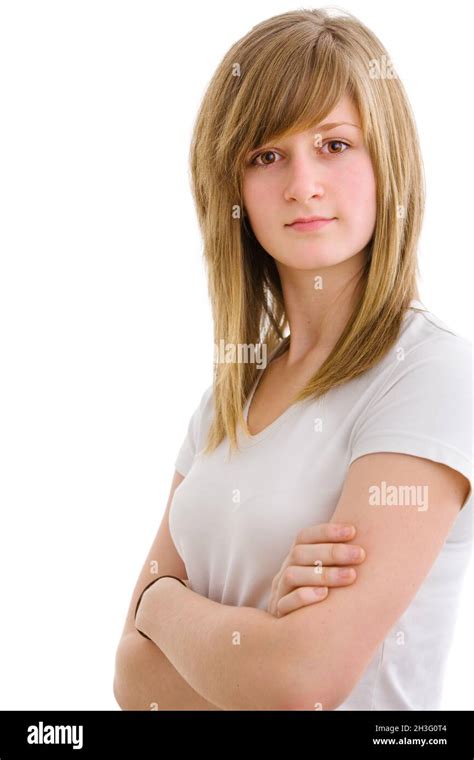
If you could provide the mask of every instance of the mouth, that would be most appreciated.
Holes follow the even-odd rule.
[[[297,220],[291,224],[285,226],[296,231],[307,232],[318,230],[326,226],[337,218],[323,218],[311,218],[307,220]]]

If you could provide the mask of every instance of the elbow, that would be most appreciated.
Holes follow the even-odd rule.
[[[258,688],[260,693],[253,706],[242,708],[257,710],[284,711],[303,710],[301,711],[333,710],[341,704],[347,697],[346,690],[335,688],[333,678],[323,678],[321,674],[315,675],[311,682],[308,682],[308,673],[315,668],[308,668],[304,674],[301,673],[301,668],[295,671],[285,663],[280,671],[280,677],[274,677],[264,694],[261,691],[262,681]],[[242,709],[238,707],[228,707],[224,709]]]
[[[266,678],[259,677],[255,683],[257,668],[252,675],[255,685],[254,694],[254,706],[243,709],[282,711],[332,711],[343,703],[352,689],[354,684],[349,687],[345,672],[338,672],[337,664],[326,646],[310,647],[306,637],[287,629],[289,615],[275,621],[275,633],[271,636],[274,646],[268,650],[269,659],[266,664]],[[228,707],[224,709],[240,709]]]
[[[296,687],[294,682],[279,706],[278,710],[291,711],[295,710],[302,711],[330,711],[334,710],[342,704],[347,697],[347,693],[335,689],[331,683],[325,683],[321,680],[316,686],[315,682],[311,687],[306,683],[302,684],[300,690]]]
[[[113,694],[116,701],[119,707],[123,710],[127,709],[124,703],[122,689],[119,683],[116,672],[115,672],[113,683]]]
[[[299,710],[304,711],[332,711],[341,705],[347,698],[351,690],[343,673],[339,674],[333,664],[323,657],[319,659],[319,667],[315,667],[315,661],[308,662],[306,657],[301,657],[295,667],[287,667],[288,678],[286,690],[283,692],[280,704],[276,709],[287,711]]]
[[[121,682],[115,674],[113,685],[113,692],[115,700],[122,711],[131,710],[140,710],[144,708],[139,705],[136,698],[136,694],[134,690],[130,689],[128,685]]]
[[[129,697],[126,685],[124,682],[121,670],[121,664],[116,657],[115,670],[113,680],[113,693],[115,700],[120,708],[120,709],[125,710],[129,709]]]
[[[276,621],[281,623],[281,637],[277,648],[279,669],[285,673],[284,683],[281,684],[279,705],[271,709],[287,711],[331,711],[336,709],[346,700],[353,689],[358,678],[353,679],[353,673],[348,673],[342,658],[338,657],[335,649],[326,638],[318,639],[313,646],[306,635],[301,635],[301,626],[294,626],[290,614]]]
[[[116,664],[113,681],[113,693],[115,700],[120,708],[120,709],[124,710],[129,709],[128,704],[127,696],[127,692],[124,686],[120,672]]]
[[[134,666],[131,660],[133,641],[130,637],[124,636],[121,640],[115,654],[115,667],[113,681],[113,694],[117,703],[122,710],[129,710],[138,709],[136,706],[136,689],[133,683],[132,677],[134,670]]]
[[[305,697],[301,694],[294,694],[288,695],[288,699],[282,703],[279,709],[285,711],[331,711],[336,709],[346,698],[334,697],[330,694],[324,694],[322,698],[320,690],[314,690],[314,693]]]

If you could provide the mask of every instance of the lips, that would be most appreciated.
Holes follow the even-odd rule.
[[[333,219],[332,217],[315,216],[312,216],[308,217],[304,217],[298,218],[294,220],[286,226],[290,226],[297,223],[307,223],[315,221],[329,221]]]
[[[295,233],[311,233],[327,227],[336,218],[323,218],[319,217],[319,218],[311,220],[310,221],[308,217],[305,221],[295,221],[287,226]]]

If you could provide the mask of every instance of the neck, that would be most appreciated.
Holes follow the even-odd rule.
[[[360,293],[361,277],[365,262],[366,251],[364,250],[337,265],[311,270],[298,270],[276,262],[281,281],[286,313],[290,329],[289,348],[285,356],[285,364],[289,368],[318,356],[328,355],[341,335],[352,313]]]

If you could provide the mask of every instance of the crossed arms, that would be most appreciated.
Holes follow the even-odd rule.
[[[416,594],[436,559],[468,492],[469,484],[464,475],[442,464],[406,454],[378,453],[361,456],[350,465],[344,487],[331,521],[357,525],[357,541],[366,551],[366,560],[358,570],[358,578],[353,587],[341,588],[322,602],[301,608],[279,619],[256,608],[223,605],[201,596],[172,579],[162,579],[144,593],[136,625],[155,642],[146,640],[130,627],[122,635],[139,637],[142,652],[158,648],[189,688],[200,706],[185,709],[262,710],[296,709],[303,710],[334,709],[348,697],[362,675],[379,645]],[[426,487],[429,495],[429,509],[398,505],[373,507],[369,504],[368,493],[372,485],[384,481],[402,487],[407,483]],[[140,683],[134,683],[133,662],[124,663],[117,657],[115,693],[120,705],[120,693],[140,691]],[[161,568],[160,574],[172,573],[186,578],[184,565],[179,572]]]

